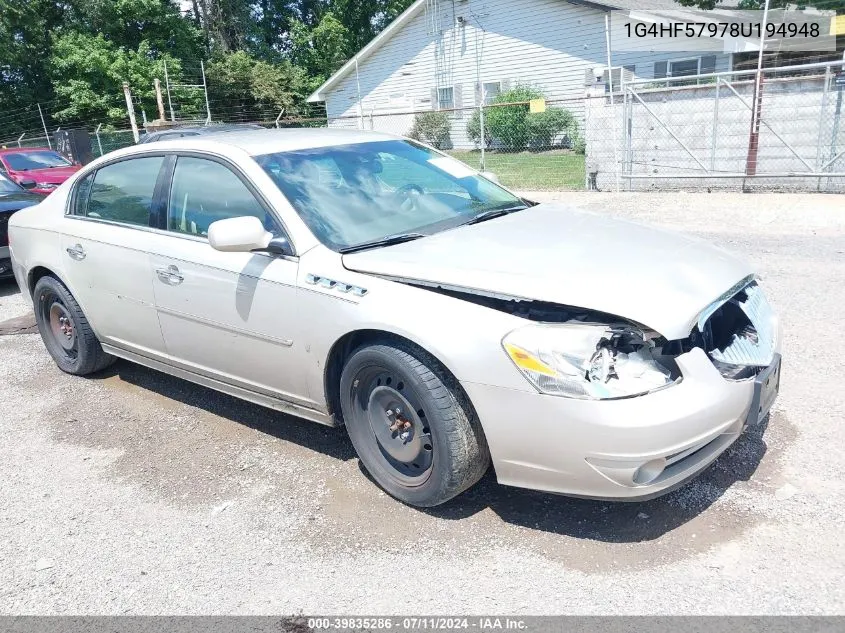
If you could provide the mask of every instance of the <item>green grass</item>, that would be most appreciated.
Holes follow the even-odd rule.
[[[513,189],[531,191],[580,190],[584,189],[585,175],[585,156],[564,150],[556,150],[547,152],[534,152],[506,153],[491,151],[485,153],[486,170],[494,172],[505,186]],[[476,169],[480,168],[480,151],[463,151],[455,150],[447,153]]]

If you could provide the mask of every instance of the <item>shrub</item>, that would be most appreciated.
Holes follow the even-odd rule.
[[[573,145],[578,134],[578,125],[573,114],[569,110],[561,108],[550,108],[541,113],[530,113],[528,100],[544,98],[542,91],[530,86],[520,85],[513,89],[498,95],[494,102],[494,107],[485,110],[486,125],[489,145],[491,138],[499,142],[505,149],[516,151],[528,148],[537,149],[550,148],[559,133],[566,133]],[[480,140],[480,126],[475,115],[467,129],[470,138],[476,142]],[[519,105],[495,105],[513,103]]]
[[[574,139],[577,132],[577,124],[574,117],[570,111],[562,108],[549,108],[545,112],[529,114],[526,121],[531,146],[537,149],[542,149],[551,147],[556,136],[562,132],[566,132],[570,139]]]
[[[451,145],[450,133],[451,129],[451,120],[448,113],[435,111],[419,113],[416,115],[410,132],[409,137],[426,143],[438,149],[448,149]]]
[[[476,108],[473,113],[467,125],[466,131],[469,139],[480,146],[481,142],[481,135],[480,112]],[[488,121],[486,119],[488,111],[485,109],[485,147],[489,147],[492,141],[492,136]]]
[[[489,127],[491,137],[500,142],[506,149],[517,150],[526,148],[531,136],[528,126],[527,120],[529,113],[528,100],[544,97],[538,89],[521,85],[500,94],[494,100],[494,106],[485,110],[486,123]],[[497,106],[497,104],[518,103],[518,105]]]

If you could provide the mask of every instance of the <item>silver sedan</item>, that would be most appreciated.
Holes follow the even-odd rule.
[[[492,464],[500,483],[591,498],[639,499],[662,494],[701,472],[749,426],[764,419],[779,390],[779,325],[751,268],[722,250],[679,235],[554,204],[534,204],[448,156],[410,140],[367,132],[335,130],[238,131],[223,136],[152,143],[111,153],[82,169],[40,205],[15,213],[10,222],[11,253],[17,282],[31,299],[44,344],[61,370],[76,375],[94,374],[120,357],[321,424],[345,426],[364,467],[387,492],[410,505],[440,505],[475,484]]]

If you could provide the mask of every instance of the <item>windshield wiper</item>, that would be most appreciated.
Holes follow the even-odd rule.
[[[389,246],[406,242],[426,237],[426,235],[421,233],[403,233],[389,236],[379,239],[339,249],[339,252],[344,254],[381,247]]]
[[[499,217],[528,208],[527,206],[523,205],[499,209],[492,209],[481,212],[469,220],[461,224],[461,226],[475,224]]]

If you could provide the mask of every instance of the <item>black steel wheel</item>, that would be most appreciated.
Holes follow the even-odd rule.
[[[33,293],[33,298],[36,320],[42,339],[48,351],[61,370],[74,375],[85,375],[101,370],[113,362],[114,358],[104,352],[77,302],[65,286],[54,277],[46,276],[38,280]]]
[[[343,415],[350,437],[363,465],[380,486],[396,498],[411,505],[429,507],[445,502],[476,483],[489,467],[490,459],[485,439],[475,413],[457,382],[427,353],[403,341],[389,341],[360,348],[349,357],[341,375],[341,403]]]

